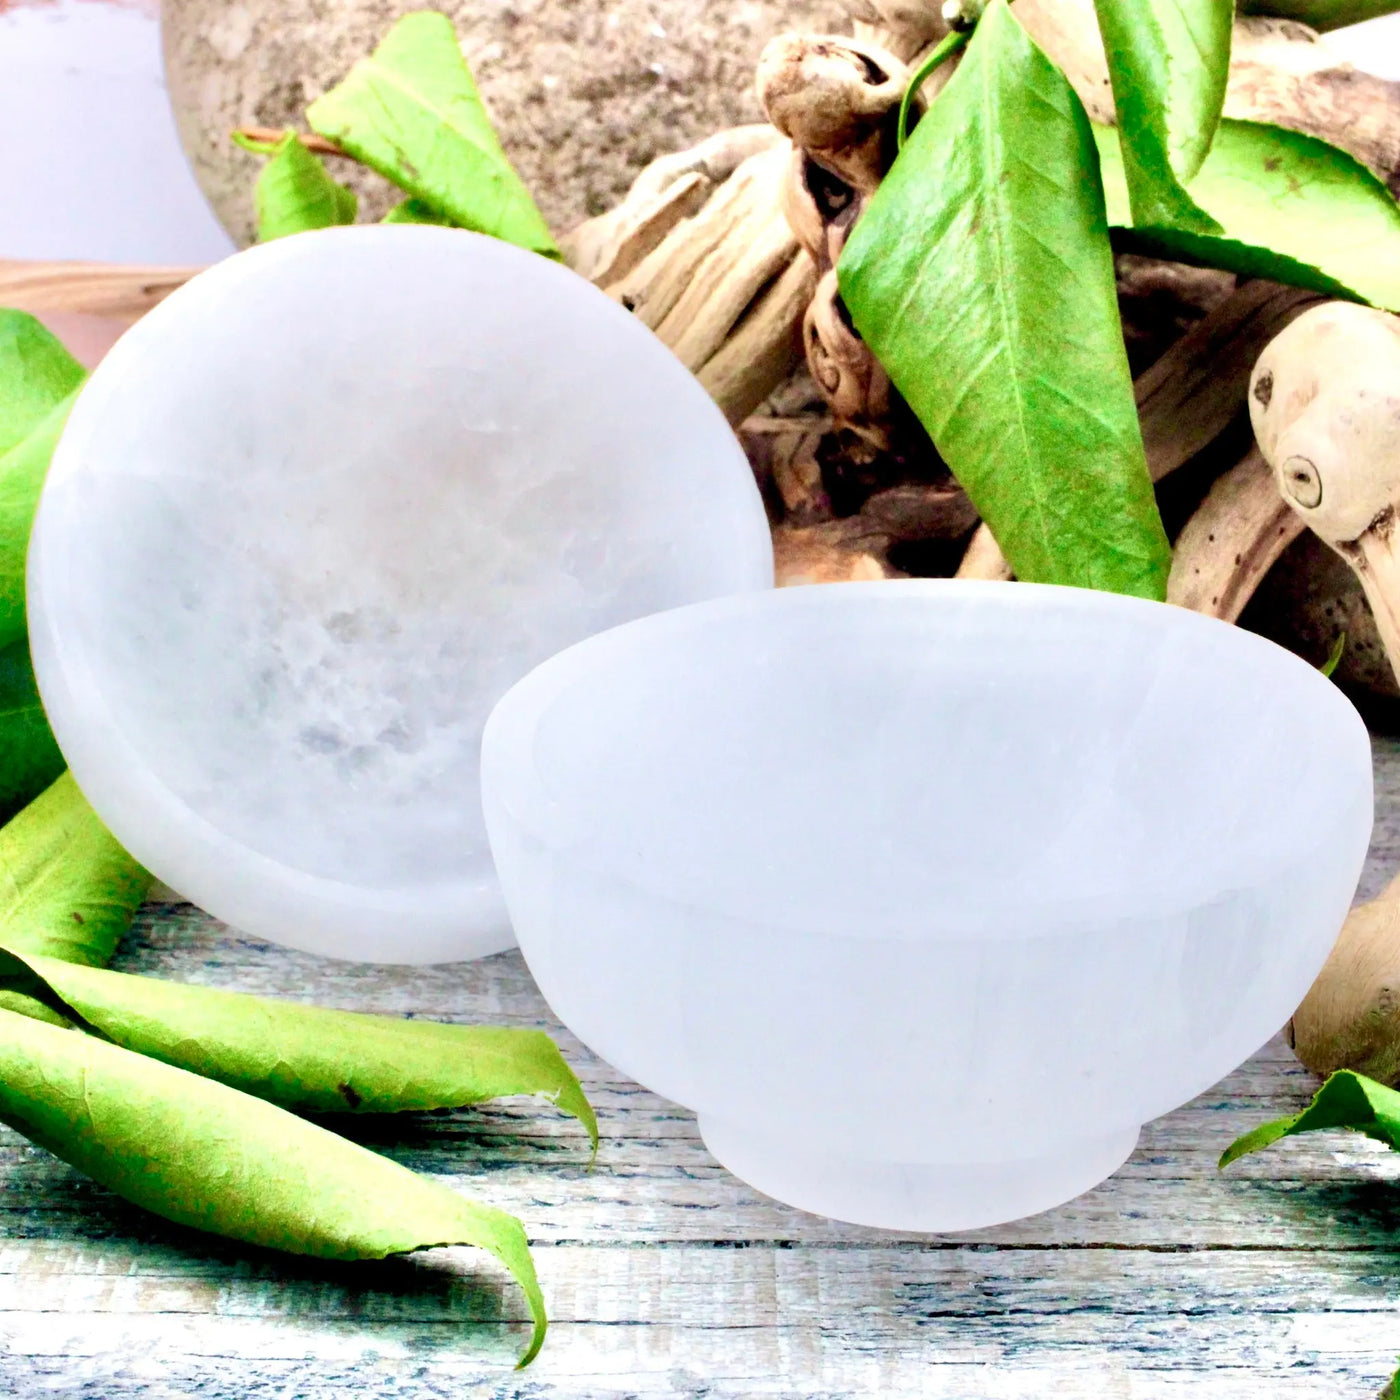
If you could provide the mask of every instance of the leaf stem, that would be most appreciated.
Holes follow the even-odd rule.
[[[912,76],[901,100],[897,123],[897,150],[902,150],[908,137],[908,119],[913,100],[920,87],[936,69],[965,46],[971,34],[972,30],[955,30],[948,33],[936,46]]]
[[[288,133],[284,128],[241,127],[232,132],[233,140],[245,149],[268,148],[258,153],[270,153]],[[297,137],[306,149],[317,154],[343,157],[349,159],[356,159],[336,143],[318,135],[298,132]]]

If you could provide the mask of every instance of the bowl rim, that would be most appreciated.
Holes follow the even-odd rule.
[[[208,817],[149,767],[103,692],[86,647],[54,626],[55,598],[62,608],[74,596],[61,536],[53,540],[56,494],[85,460],[110,400],[123,396],[147,371],[141,355],[150,341],[165,337],[248,287],[291,276],[321,258],[327,240],[380,268],[431,253],[446,267],[449,254],[478,276],[500,276],[503,268],[522,269],[539,284],[563,286],[618,336],[655,347],[658,371],[688,397],[694,413],[712,419],[716,441],[730,448],[735,478],[753,491],[754,559],[768,540],[759,492],[722,414],[684,366],[634,317],[592,284],[558,262],[479,232],[419,224],[337,226],[249,247],[213,264],[179,287],[130,329],[83,384],[57,447],[35,515],[26,565],[26,617],[36,681],[61,752],[86,798],[135,856],[200,907],[249,934],[319,954],[344,957],[347,944],[358,944],[354,958],[388,962],[437,962],[482,956],[512,946],[508,917],[489,852],[455,874],[404,881],[361,881],[352,873],[320,873],[242,840]]]
[[[1339,785],[1333,809],[1315,813],[1316,849],[1357,827],[1357,808],[1364,806],[1367,833],[1373,817],[1373,769],[1369,731],[1344,693],[1312,665],[1276,643],[1226,622],[1176,606],[1136,597],[1062,585],[959,579],[902,579],[802,585],[706,601],[660,612],[593,635],[552,656],[515,684],[489,714],[482,741],[482,779],[488,834],[496,841],[497,809],[532,838],[592,874],[624,885],[666,906],[743,923],[744,916],[734,909],[684,898],[664,887],[634,878],[602,855],[590,857],[577,848],[576,833],[550,824],[555,803],[536,765],[533,741],[541,721],[559,694],[652,636],[667,636],[696,625],[719,624],[755,612],[915,598],[935,603],[956,597],[1004,608],[1074,610],[1082,613],[1135,614],[1166,630],[1232,635],[1241,652],[1291,678],[1313,707],[1334,717],[1328,724],[1339,767],[1354,760],[1355,776]],[[1222,881],[1213,867],[1208,878],[1140,882],[1134,903],[1099,895],[1061,897],[1034,905],[1037,927],[1051,932],[1137,918],[1182,915],[1235,893],[1279,883],[1309,855],[1299,844],[1258,842],[1236,863],[1237,875]],[[1000,901],[990,890],[977,916],[947,924],[942,935],[994,936],[1012,914],[1026,914],[1026,901]],[[799,934],[820,932],[810,921],[787,923],[765,915],[753,922]],[[858,937],[914,937],[871,917]]]

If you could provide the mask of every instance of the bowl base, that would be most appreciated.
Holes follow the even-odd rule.
[[[924,1163],[880,1162],[816,1153],[780,1134],[767,1135],[703,1116],[697,1124],[707,1149],[725,1168],[750,1185],[785,1204],[848,1223],[904,1231],[933,1232],[963,1231],[1009,1222],[1053,1208],[1093,1188],[1120,1167],[1137,1144],[1137,1126],[1103,1136],[1070,1141],[1052,1155],[1008,1161]]]

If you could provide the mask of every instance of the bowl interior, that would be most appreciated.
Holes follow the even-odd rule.
[[[542,667],[500,707],[501,743],[522,765],[503,792],[522,824],[584,863],[681,903],[790,927],[895,934],[933,927],[1024,933],[1057,921],[1182,909],[1257,882],[1309,853],[1309,834],[1365,799],[1370,767],[1366,733],[1352,707],[1330,683],[1286,651],[1238,629],[1170,607],[1076,590],[936,581],[814,587],[680,610],[596,637]]]
[[[60,741],[90,799],[126,843],[177,888],[221,912],[206,879],[253,880],[234,865],[238,847],[260,858],[255,881],[270,889],[275,869],[364,889],[441,889],[491,872],[478,797],[479,736],[490,706],[528,668],[579,637],[664,607],[772,583],[770,543],[753,476],[722,416],[674,357],[621,308],[566,269],[495,240],[453,230],[401,226],[328,230],[251,249],[198,278],[125,336],[82,393],[55,460],[36,526],[30,592],[41,686]],[[225,845],[187,854],[189,829]]]

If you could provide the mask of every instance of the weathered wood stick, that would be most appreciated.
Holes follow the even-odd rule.
[[[800,250],[775,197],[764,220],[755,220],[743,237],[723,240],[696,268],[690,282],[656,330],[658,335],[687,367],[697,371],[720,347],[757,295],[792,263]]]
[[[724,182],[696,215],[681,222],[625,276],[605,289],[652,329],[657,329],[685,293],[705,260],[723,245],[742,247],[751,233],[768,225],[781,208],[781,175],[790,157],[785,143],[750,157]]]
[[[1302,522],[1280,496],[1270,467],[1256,447],[1238,464],[1218,478],[1177,539],[1168,586],[1168,602],[1234,623],[1266,574],[1284,550],[1305,529]]]
[[[714,183],[695,170],[680,177],[660,192],[635,202],[631,200],[611,212],[616,215],[603,229],[595,226],[608,215],[586,222],[560,242],[565,261],[574,271],[604,287],[617,281],[633,270],[681,221],[697,213],[714,191]]]
[[[203,269],[194,267],[127,266],[101,263],[0,260],[0,305],[32,312],[75,312],[134,321]]]
[[[724,129],[690,149],[657,158],[639,174],[621,203],[605,213],[581,223],[559,241],[566,261],[575,271],[602,286],[609,286],[625,275],[667,235],[679,220],[696,212],[710,196],[746,159],[779,143],[783,138],[769,123],[760,123]]]
[[[1160,481],[1216,439],[1243,408],[1249,377],[1260,354],[1272,338],[1301,313],[1325,299],[1318,294],[1257,279],[1244,284],[1189,331],[1135,381],[1134,390],[1151,479]]]
[[[1326,964],[1285,1029],[1285,1035],[1301,1062],[1320,1077],[1346,1067],[1390,1085],[1400,1079],[1400,879],[1398,875],[1379,897],[1350,911]]]
[[[796,368],[802,357],[800,331],[803,313],[811,301],[817,275],[810,257],[800,252],[733,327],[728,337],[696,373],[700,382],[734,426],[741,422]]]
[[[1270,342],[1256,364],[1248,393],[1251,419],[1262,454],[1272,467],[1278,490],[1293,511],[1351,565],[1364,590],[1393,670],[1400,679],[1400,323],[1395,315],[1345,302],[1331,302],[1309,309]]]
[[[984,522],[974,533],[954,576],[960,579],[976,579],[992,581],[1010,581],[1015,577],[988,526]]]

